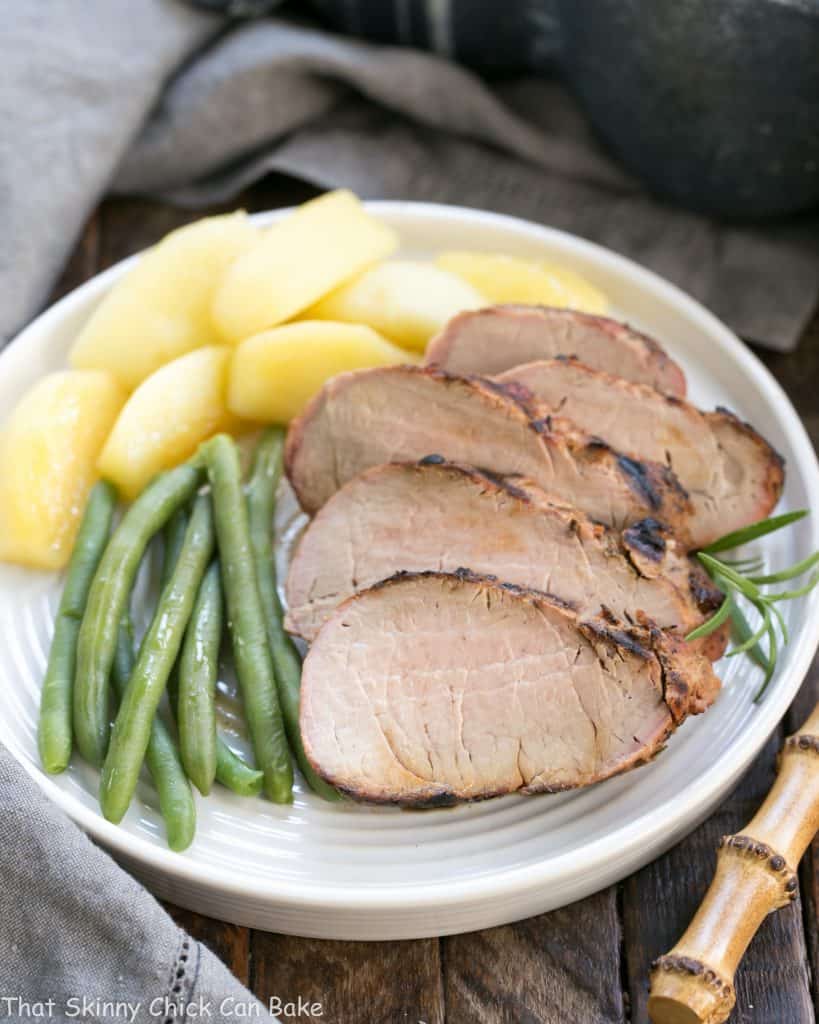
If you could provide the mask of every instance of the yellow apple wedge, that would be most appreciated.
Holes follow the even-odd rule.
[[[594,314],[606,313],[608,306],[606,296],[577,273],[551,264],[498,254],[467,251],[441,252],[436,261],[437,266],[459,276],[485,295],[490,303],[519,303],[570,308]]]
[[[307,319],[322,319],[366,324],[400,346],[420,352],[424,351],[430,338],[440,331],[449,319],[461,311],[480,308],[488,304],[484,295],[462,278],[429,262],[395,260],[376,265],[322,298],[302,315]]]
[[[0,559],[55,571],[65,567],[71,553],[88,494],[98,475],[96,465],[100,450],[127,396],[112,374],[101,371],[60,371],[40,379],[18,403],[0,433]]]
[[[244,341],[236,349],[230,372],[228,406],[237,416],[258,421],[285,423],[300,413],[310,399],[328,379],[341,372],[370,367],[418,361],[416,357],[389,342],[367,326],[325,321],[299,321],[263,332]]]
[[[366,212],[358,199],[350,192],[342,190],[326,194],[303,205],[264,231],[259,241],[232,264],[216,294],[213,307],[214,319],[227,342],[235,343],[292,318],[333,289],[393,251],[399,242],[395,233]]]
[[[134,268],[116,283],[103,299],[78,336],[68,358],[74,367],[106,369],[115,374],[128,390],[132,390],[159,367],[196,348],[221,341],[211,318],[213,295],[227,267],[243,252],[252,246],[260,234],[242,210],[228,215],[206,218],[172,232],[140,257]]]
[[[113,482],[128,501],[134,499],[157,473],[177,465],[193,454],[200,443],[212,435],[223,431],[237,433],[247,427],[228,412],[226,405],[228,369],[233,350],[225,346],[208,346],[189,353],[164,366],[145,380],[129,398],[116,422],[100,455],[98,465],[101,475]]]

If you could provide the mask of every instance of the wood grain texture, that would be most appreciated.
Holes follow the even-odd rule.
[[[705,894],[713,874],[719,837],[739,831],[755,812],[773,783],[776,755],[785,732],[779,728],[733,794],[712,817],[668,853],[629,878],[624,885],[624,911],[623,915],[625,968],[631,1002],[633,1024],[647,1024],[648,967],[655,958],[671,949],[684,931]],[[801,906],[798,900],[792,906],[766,919],[745,957],[736,977],[737,1009],[730,1019],[748,1024],[813,1024],[805,939],[801,919]]]
[[[171,904],[164,905],[178,925],[210,949],[245,986],[250,984],[250,933],[249,929],[224,922],[177,907]]]
[[[168,906],[180,924],[220,955],[240,980],[251,983],[262,999],[310,997],[327,1007],[320,1021],[335,1024],[534,1024],[541,1021],[550,1024],[644,1024],[649,962],[681,935],[710,879],[718,836],[732,831],[753,813],[772,778],[775,740],[719,812],[674,850],[626,881],[620,889],[621,909],[618,915],[618,891],[614,887],[572,906],[515,925],[447,939],[394,943],[330,943],[253,932]],[[802,902],[766,921],[738,975],[738,1003],[733,1024],[802,1024],[814,1020],[808,984],[810,963],[814,979],[819,977],[819,844],[814,844],[801,869]],[[118,198],[106,201],[88,222],[51,302],[101,269],[158,240],[166,232],[203,215],[243,206],[251,211],[299,203],[317,192],[311,185],[272,175],[227,206],[206,210],[182,210],[151,200]],[[816,444],[819,440],[819,319],[817,315],[796,353],[782,355],[756,350],[793,399]],[[819,696],[819,660],[786,722],[790,731]]]
[[[567,907],[517,924],[441,939],[447,1024],[622,1024],[626,1019],[619,974],[620,929],[614,887]]]
[[[254,931],[251,945],[252,989],[267,1004],[276,996],[284,1002],[296,1002],[300,995],[305,1001],[321,1003],[321,1013],[302,1015],[298,1020],[347,1024],[445,1024],[438,939],[372,943],[302,939]]]

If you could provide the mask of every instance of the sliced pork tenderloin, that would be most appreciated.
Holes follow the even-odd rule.
[[[650,514],[668,524],[683,538],[691,509],[687,496],[666,466],[641,463],[613,452],[607,445],[580,434],[553,430],[548,417],[538,417],[538,404],[527,404],[528,393],[518,385],[513,388],[477,379],[460,378],[429,367],[393,366],[345,373],[330,380],[289,428],[285,452],[286,470],[303,510],[313,514],[345,483],[367,468],[393,461],[414,461],[433,454],[503,475],[520,475],[532,478],[540,487],[577,507],[596,520],[619,529]]]
[[[684,372],[655,340],[616,320],[566,309],[513,305],[500,305],[481,310],[464,312],[453,318],[428,346],[424,361],[456,374],[495,375],[520,364],[561,355],[576,356],[588,365],[681,397],[687,392]]]
[[[607,610],[620,620],[636,622],[640,612],[662,628],[688,632],[712,613],[722,597],[701,570],[697,570],[667,531],[654,520],[642,520],[621,535],[589,520],[581,511],[554,500],[529,480],[492,477],[471,467],[451,463],[426,461],[377,466],[350,480],[334,494],[305,529],[292,558],[286,583],[287,629],[310,642],[340,602],[401,570],[454,572],[461,567],[508,582],[555,594],[584,618]]]
[[[666,463],[690,495],[693,511],[689,532],[695,547],[704,546],[722,535],[766,517],[777,503],[784,483],[783,459],[754,429],[723,408],[707,413],[682,400],[658,393],[653,389],[592,368],[572,358],[530,362],[507,371],[497,378],[503,382],[520,382],[557,416],[556,429],[566,420],[634,458]]]
[[[589,785],[651,760],[685,716],[705,710],[720,688],[708,661],[658,629],[616,626],[599,617],[585,620],[550,596],[466,574],[423,573],[398,575],[342,603],[321,629],[303,664],[300,725],[307,756],[319,774],[341,790],[361,800],[415,806],[441,805],[515,792],[551,792]]]

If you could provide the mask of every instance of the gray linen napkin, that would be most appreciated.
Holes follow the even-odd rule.
[[[188,1020],[192,1006],[197,1020],[247,1019],[273,1021],[263,1006],[232,975],[211,952],[185,934],[145,890],[90,841],[44,797],[9,753],[0,745],[0,1020],[101,1021],[123,1024],[156,1024]]]
[[[595,142],[575,104],[559,84],[529,77],[491,90],[470,73],[432,55],[356,42],[272,17],[236,25],[169,0],[85,0],[37,0],[0,22],[0,216],[6,242],[0,255],[0,338],[11,336],[44,299],[86,215],[106,190],[159,195],[191,205],[232,197],[240,187],[270,170],[286,171],[324,186],[346,185],[369,197],[400,197],[460,203],[522,215],[575,232],[623,252],[670,278],[701,300],[744,337],[784,350],[792,348],[812,311],[819,291],[819,217],[760,227],[731,227],[662,204],[648,196]]]

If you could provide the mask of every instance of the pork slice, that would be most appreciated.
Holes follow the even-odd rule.
[[[553,431],[548,417],[537,417],[539,405],[527,402],[528,392],[476,379],[460,378],[429,367],[395,366],[345,373],[330,380],[289,429],[285,452],[286,471],[304,511],[315,513],[342,485],[367,468],[393,461],[415,461],[430,455],[480,467],[496,474],[528,476],[545,490],[578,507],[597,521],[620,528],[651,514],[669,525],[682,537],[690,507],[685,493],[666,466],[644,463],[619,455],[604,444],[575,433]]]
[[[340,606],[321,629],[304,662],[300,721],[305,750],[318,773],[339,789],[359,799],[414,806],[444,804],[516,792],[550,792],[589,785],[650,760],[687,715],[705,710],[720,686],[708,662],[668,634],[655,629],[615,626],[601,618],[584,619],[550,596],[466,574],[402,574],[358,594]]]
[[[763,437],[724,408],[705,413],[681,399],[663,395],[653,389],[589,367],[576,360],[563,358],[531,362],[505,371],[498,380],[521,383],[553,412],[634,458],[666,463],[690,495],[693,511],[689,532],[695,546],[704,546],[724,534],[766,517],[777,503],[784,483],[783,459]],[[562,419],[557,419],[554,426],[559,430]]]
[[[554,500],[529,480],[492,477],[471,467],[446,462],[392,463],[367,470],[341,487],[320,510],[300,538],[289,569],[286,585],[288,630],[310,642],[336,607],[350,596],[402,570],[453,572],[460,568],[557,595],[585,618],[606,611],[621,620],[636,622],[640,612],[662,628],[688,632],[712,612],[720,596],[701,569],[698,573],[670,533],[654,520],[642,520],[621,535],[589,520],[581,511]]]
[[[513,305],[499,305],[482,310],[464,312],[453,318],[428,345],[425,362],[459,374],[495,375],[520,364],[561,355],[576,356],[588,365],[681,397],[686,394],[686,380],[682,370],[655,340],[616,320],[566,309]]]

